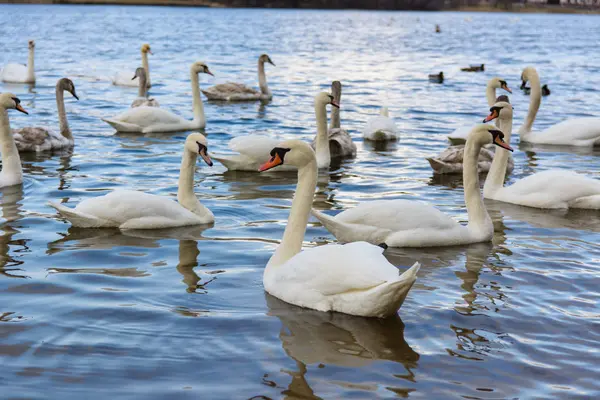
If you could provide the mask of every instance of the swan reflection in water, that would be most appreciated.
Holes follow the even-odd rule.
[[[17,221],[22,218],[21,211],[21,203],[23,199],[23,189],[22,185],[14,185],[16,186],[5,187],[0,189],[0,204],[2,216],[0,220],[0,275],[12,278],[27,278],[27,276],[22,274],[23,269],[19,268],[24,262],[10,256],[10,248],[15,245],[20,246],[27,250],[26,240],[21,240],[13,241],[13,236],[21,232],[14,226],[18,226]]]

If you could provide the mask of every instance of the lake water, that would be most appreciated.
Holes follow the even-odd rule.
[[[69,228],[45,202],[66,199],[68,206],[121,187],[175,197],[184,134],[143,136],[117,135],[100,119],[128,108],[137,90],[112,86],[109,79],[117,71],[139,67],[139,46],[151,43],[152,95],[165,107],[192,118],[189,64],[203,59],[217,77],[201,76],[201,87],[232,80],[256,85],[256,57],[266,51],[278,67],[266,66],[274,100],[269,104],[205,104],[210,152],[224,152],[230,138],[257,132],[277,137],[311,140],[316,132],[312,99],[335,79],[343,81],[342,125],[351,131],[359,149],[357,157],[320,176],[315,207],[340,211],[372,198],[426,200],[463,222],[467,220],[461,177],[434,178],[425,158],[447,147],[445,135],[459,125],[479,123],[488,113],[483,87],[491,76],[502,76],[512,88],[517,128],[525,116],[529,98],[518,91],[521,69],[534,64],[553,94],[543,100],[535,127],[544,128],[569,117],[600,115],[600,56],[592,39],[600,37],[600,18],[595,16],[338,11],[244,10],[185,8],[0,5],[0,62],[27,61],[27,39],[36,39],[36,87],[0,84],[0,90],[16,92],[30,116],[10,112],[12,126],[41,125],[57,126],[53,85],[62,76],[73,78],[81,101],[66,97],[68,115],[77,145],[72,152],[23,156],[24,185],[2,189],[0,231],[0,385],[3,398],[123,398],[375,398],[592,398],[600,396],[599,212],[549,212],[485,201],[495,223],[494,243],[448,248],[388,250],[385,255],[403,270],[417,259],[424,265],[397,318],[374,320],[298,309],[264,294],[262,272],[283,233],[296,182],[294,174],[227,173],[219,163],[212,168],[198,162],[195,191],[200,200],[216,214],[215,226],[137,233]],[[600,150],[524,147],[513,137],[515,168],[509,182],[552,167],[568,168],[600,179]],[[399,144],[377,149],[361,141],[360,128],[387,103],[402,132]],[[335,240],[312,219],[305,237],[306,248]],[[427,74],[444,70],[447,80],[443,85],[429,84]],[[459,67],[485,62],[486,73],[461,73]],[[442,34],[434,34],[434,24],[441,24]]]

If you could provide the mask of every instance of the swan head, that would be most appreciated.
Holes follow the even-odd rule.
[[[490,109],[490,114],[482,122],[489,122],[497,118],[507,119],[512,119],[513,115],[513,108],[511,104],[507,101],[497,101]],[[505,100],[500,98],[499,96],[498,100]]]
[[[339,108],[339,104],[334,100],[334,96],[330,94],[325,92],[320,92],[322,93],[317,94],[315,98],[315,106],[325,106],[329,104],[337,108]]]
[[[16,95],[7,92],[0,94],[0,107],[6,109],[15,109],[25,114],[29,114],[20,104],[20,100]]]
[[[470,132],[467,140],[467,144],[470,143],[475,142],[481,146],[489,144],[493,144],[500,147],[512,152],[513,150],[511,146],[504,141],[504,133],[493,125],[481,124],[475,126]]]
[[[140,67],[136,68],[134,76],[133,76],[132,80],[134,80],[137,78],[141,79],[146,77],[146,72],[144,68],[143,67]]]
[[[58,88],[68,92],[75,98],[79,101],[79,97],[77,96],[74,83],[69,79],[67,78],[63,78],[58,81],[57,86]]]
[[[209,166],[213,166],[213,162],[208,154],[208,145],[206,137],[200,133],[193,133],[187,136],[184,147],[188,151],[194,154],[200,155],[200,156],[205,162]]]
[[[29,40],[28,43],[28,48],[31,50],[35,48],[35,41],[33,40]]]
[[[148,53],[152,55],[153,55],[151,48],[149,44],[146,43],[141,46],[141,52],[144,53]]]
[[[276,66],[267,54],[262,54],[259,58],[259,62],[265,64],[263,63],[268,63],[274,66]]]
[[[502,89],[512,94],[512,91],[508,86],[506,81],[500,78],[496,77],[495,77],[491,79],[490,80],[488,84],[489,86],[495,89]]]
[[[191,67],[192,72],[197,74],[200,73],[205,73],[210,75],[214,77],[214,74],[210,71],[208,67],[204,62],[198,61],[194,63],[193,63]]]
[[[528,66],[522,71],[521,78],[522,83],[520,88],[523,89],[526,87],[526,83],[532,79],[536,77],[538,81],[539,80],[539,76],[536,69],[534,67]]]
[[[316,156],[314,150],[306,142],[299,140],[289,140],[279,143],[276,147],[271,150],[270,154],[271,158],[264,163],[259,169],[260,173],[281,165],[290,165],[299,168],[303,167],[311,162],[316,162]]]

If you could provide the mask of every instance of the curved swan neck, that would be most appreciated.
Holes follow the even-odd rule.
[[[510,154],[507,150],[496,148],[493,160],[484,185],[483,192],[485,198],[491,198],[495,192],[503,186],[506,174],[507,165]],[[504,139],[506,143],[510,143],[512,128],[512,115],[509,116],[499,117],[497,121],[497,125],[500,130],[505,133]]]
[[[35,75],[34,70],[35,72],[34,55],[34,48],[32,47],[33,48],[29,48],[28,58],[27,69],[27,80],[31,82],[35,81]]]
[[[464,197],[468,215],[468,228],[483,229],[491,224],[491,220],[485,207],[479,186],[478,163],[479,152],[482,146],[476,139],[469,138],[466,143],[464,152],[463,167]]]
[[[138,90],[138,97],[142,98],[146,98],[147,96],[147,75],[145,72],[139,75],[138,76],[139,81]]]
[[[317,124],[316,153],[318,168],[328,168],[330,165],[331,159],[327,126],[327,117],[326,104],[315,102],[315,111]]]
[[[197,158],[197,154],[186,150],[184,150],[179,176],[177,198],[179,203],[184,207],[192,212],[195,212],[200,204],[194,193],[194,175]]]
[[[56,97],[57,109],[59,121],[60,131],[61,135],[67,139],[72,140],[73,138],[72,134],[69,127],[65,109],[64,100],[64,91],[60,85],[61,84],[57,84],[56,89]]]
[[[15,184],[22,182],[22,173],[21,162],[18,151],[16,147],[10,127],[9,119],[7,110],[3,108],[0,108],[0,152],[2,163],[2,169],[0,172],[0,181]]]
[[[259,87],[261,91],[261,93],[267,95],[271,95],[271,93],[268,87],[265,71],[264,61],[263,61],[259,59],[258,64],[258,75]]]
[[[331,110],[331,114],[330,129],[340,128],[341,127],[340,118],[340,109],[336,107],[332,107]],[[332,94],[334,96],[334,100],[339,106],[341,99],[341,87],[340,89],[334,90]]]
[[[487,83],[486,90],[486,99],[489,106],[492,107],[496,102],[496,88],[494,87],[492,82],[491,81]]]
[[[192,86],[193,104],[193,108],[194,120],[197,120],[201,122],[201,126],[204,127],[205,125],[205,118],[203,105],[200,94],[199,81],[199,77],[197,72],[192,69],[190,75]]]
[[[267,269],[281,265],[301,251],[312,204],[317,183],[317,178],[318,168],[314,158],[311,162],[298,170],[298,181],[288,220],[281,243],[269,261]]]
[[[533,124],[540,106],[541,100],[541,86],[539,77],[537,73],[530,72],[529,80],[531,89],[530,94],[530,102],[527,116],[524,123],[521,127],[519,131],[520,134],[525,136],[531,132]]]
[[[146,83],[147,87],[150,87],[151,86],[150,75],[149,64],[148,60],[148,56],[147,52],[142,52],[142,65],[145,70],[146,74]]]

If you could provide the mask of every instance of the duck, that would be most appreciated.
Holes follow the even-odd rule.
[[[485,65],[483,64],[479,65],[470,65],[469,67],[461,68],[461,71],[468,72],[481,72],[485,71]]]
[[[254,101],[259,100],[266,101],[271,100],[273,96],[268,87],[265,72],[265,63],[268,63],[274,66],[276,66],[267,54],[262,54],[258,59],[258,78],[260,90],[253,89],[243,84],[230,82],[214,86],[202,91],[208,100],[225,101]]]
[[[531,86],[531,92],[529,108],[525,121],[519,130],[520,141],[527,143],[549,145],[573,146],[582,147],[592,147],[600,145],[600,117],[581,117],[568,119],[541,131],[533,132],[532,127],[541,103],[542,94],[539,75],[534,67],[529,66],[524,69],[521,76],[523,82],[522,87],[524,87],[528,81]]]
[[[379,142],[391,141],[395,141],[398,139],[397,130],[394,120],[389,115],[388,107],[385,106],[380,109],[380,115],[370,118],[363,129],[362,134],[364,140]]]
[[[279,140],[262,135],[249,135],[234,138],[228,143],[228,147],[239,154],[232,155],[213,156],[214,159],[219,161],[230,171],[241,171],[256,172],[273,147],[279,142]],[[326,106],[331,105],[336,108],[340,106],[335,101],[333,95],[323,92],[315,95],[314,105],[317,127],[316,149],[318,168],[322,169],[329,168],[331,161],[331,154],[329,148],[329,144],[327,126],[327,115]],[[286,165],[274,170],[278,172],[296,170],[293,165]]]
[[[59,132],[51,130],[46,127],[26,127],[13,130],[13,135],[16,146],[19,152],[38,152],[58,150],[72,148],[74,145],[74,139],[68,123],[65,109],[64,96],[65,91],[71,94],[76,100],[80,100],[76,93],[74,82],[67,78],[62,78],[57,81],[55,88],[57,109],[59,122]]]
[[[348,132],[340,127],[340,108],[336,107],[332,107],[330,125],[328,132],[329,149],[330,149],[331,158],[346,157],[355,157],[357,152],[357,148]],[[339,106],[341,99],[341,92],[342,86],[340,81],[333,81],[331,88],[334,100]],[[316,150],[317,135],[313,140],[311,147]]]
[[[54,202],[47,203],[75,227],[82,228],[117,228],[121,230],[138,229],[161,229],[214,223],[214,215],[210,210],[199,202],[194,193],[194,175],[195,167],[198,156],[209,166],[214,165],[208,153],[208,145],[206,137],[200,133],[193,133],[188,135],[185,141],[178,186],[177,202],[165,197],[132,190],[116,190],[106,195],[81,201],[74,209]]]
[[[543,97],[547,96],[551,94],[551,92],[547,84],[544,84],[541,88],[541,93]],[[524,94],[526,95],[530,95],[531,91],[531,88],[526,86],[521,86],[521,88]]]
[[[138,97],[131,103],[131,108],[134,108],[142,106],[155,107],[160,107],[158,101],[152,98],[148,98],[147,91],[147,81],[146,72],[143,67],[138,67],[132,80],[139,79],[138,88]]]
[[[508,86],[506,80],[498,77],[493,77],[487,82],[486,89],[486,99],[489,107],[496,103],[496,89],[501,89],[511,94],[512,94],[512,90]],[[464,144],[470,131],[472,127],[467,125],[455,129],[452,133],[448,135],[448,139],[452,145],[457,145]]]
[[[483,189],[484,198],[535,208],[546,209],[591,209],[596,210],[600,209],[600,181],[568,170],[560,169],[552,169],[535,173],[517,181],[509,186],[504,186],[507,158],[501,153],[495,155]],[[486,121],[497,119],[500,127],[509,137],[512,129],[513,110],[511,104],[504,102],[498,102],[491,109]]]
[[[435,83],[443,83],[444,81],[444,74],[445,73],[441,72],[438,74],[432,74],[428,75],[429,81]]]
[[[420,266],[418,262],[401,274],[399,270],[385,258],[382,247],[363,242],[358,242],[345,245],[329,244],[302,250],[303,243],[317,182],[318,164],[316,155],[308,143],[298,140],[289,140],[278,143],[270,152],[270,158],[258,168],[261,172],[287,165],[291,165],[298,170],[298,182],[287,224],[281,242],[267,264],[263,276],[264,290],[271,295],[290,304],[324,312],[338,312],[351,315],[383,318],[397,314],[409,291],[416,280]]]
[[[14,109],[28,115],[28,113],[21,105],[20,99],[10,92],[0,93],[0,150],[2,169],[0,172],[0,187],[5,187],[17,185],[22,183],[23,179],[22,167],[20,157],[11,131],[9,118],[7,110]]]
[[[151,48],[149,44],[146,43],[142,45],[140,50],[141,52],[142,65],[146,72],[147,80],[147,88],[151,88],[150,72],[148,60],[148,54],[153,55]],[[132,82],[131,75],[129,71],[121,71],[116,74],[112,81],[113,85],[135,87],[139,85],[135,82]]]
[[[437,33],[441,33],[441,29],[440,25],[436,24],[435,27],[435,32]]]
[[[343,243],[349,243],[357,241],[364,241],[374,244],[384,244],[391,247],[425,247],[462,245],[489,241],[493,238],[494,226],[481,197],[477,167],[477,158],[482,146],[492,143],[509,151],[513,149],[503,140],[504,134],[495,127],[487,124],[480,124],[473,128],[467,140],[463,167],[464,197],[469,218],[466,226],[459,223],[433,206],[421,202],[401,199],[395,200],[378,200],[360,204],[356,207],[342,212],[333,217],[313,209],[312,213],[337,240]]]
[[[194,117],[191,121],[164,109],[156,107],[142,106],[132,108],[112,118],[103,118],[102,120],[106,122],[119,132],[138,133],[177,132],[200,129],[204,129],[206,125],[203,104],[200,96],[199,81],[198,73],[203,73],[214,76],[205,63],[198,61],[191,65],[190,72],[193,100],[193,107]]]
[[[36,80],[34,65],[34,58],[35,40],[28,40],[28,60],[27,65],[12,63],[6,64],[0,72],[0,79],[5,82],[12,83],[21,83],[34,84]]]

